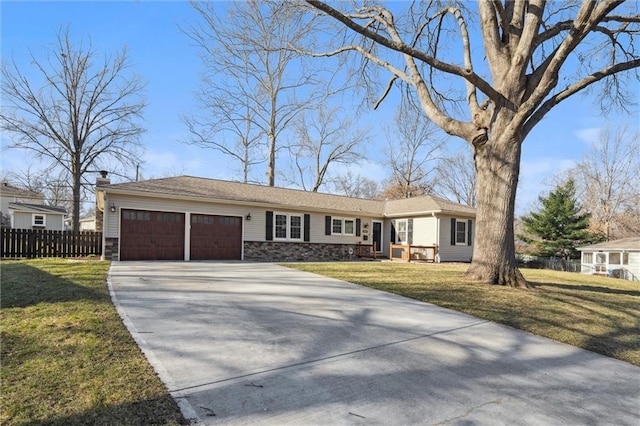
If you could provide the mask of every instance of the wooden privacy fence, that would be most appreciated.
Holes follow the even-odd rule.
[[[0,257],[5,258],[31,258],[54,257],[76,257],[102,254],[102,233],[87,231],[83,232],[40,230],[1,228]]]

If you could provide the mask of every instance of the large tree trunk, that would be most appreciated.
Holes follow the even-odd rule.
[[[72,232],[79,232],[80,201],[81,197],[81,180],[82,176],[80,172],[77,160],[73,160],[72,169],[72,174],[73,186],[72,190],[73,196],[72,228]]]
[[[275,172],[276,150],[276,139],[274,134],[269,134],[269,154],[267,172],[267,185],[272,187],[275,186]]]
[[[514,223],[515,199],[518,180],[522,138],[511,129],[508,119],[502,118],[502,126],[499,119],[493,126],[487,143],[475,147],[475,163],[477,174],[477,183],[478,199],[474,250],[471,264],[466,273],[467,277],[489,284],[504,285],[515,287],[528,287],[528,284],[518,269],[515,256]]]

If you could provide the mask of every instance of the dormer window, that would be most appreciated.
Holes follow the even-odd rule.
[[[46,215],[42,214],[33,214],[32,217],[32,226],[35,227],[45,227],[46,225]]]

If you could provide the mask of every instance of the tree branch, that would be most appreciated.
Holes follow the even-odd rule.
[[[349,28],[381,45],[398,52],[408,55],[425,63],[443,72],[459,76],[470,82],[487,96],[491,98],[495,101],[502,99],[501,94],[494,89],[491,85],[471,70],[462,68],[448,63],[442,62],[435,58],[428,55],[423,52],[404,43],[391,40],[369,29],[358,24],[347,16],[323,2],[316,0],[304,0],[310,5],[322,11],[329,16],[341,22]]]
[[[594,83],[601,80],[606,77],[611,76],[617,73],[640,67],[640,59],[635,59],[630,61],[616,64],[598,71],[573,84],[562,91],[547,99],[525,123],[523,127],[523,134],[526,136],[539,121],[555,106],[564,100],[584,89]]]

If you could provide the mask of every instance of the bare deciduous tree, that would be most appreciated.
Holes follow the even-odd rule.
[[[441,159],[437,167],[437,176],[434,182],[434,191],[439,195],[456,202],[471,206],[476,207],[477,203],[476,190],[476,175],[473,160],[468,150]]]
[[[202,22],[184,30],[202,49],[202,59],[205,66],[201,88],[196,97],[205,114],[185,118],[186,123],[193,137],[192,143],[217,150],[237,160],[242,164],[244,181],[248,181],[250,168],[267,160],[267,184],[274,187],[276,174],[276,157],[279,150],[284,148],[278,139],[297,116],[317,104],[322,97],[314,90],[318,85],[318,70],[306,69],[300,54],[287,48],[290,44],[299,44],[313,33],[313,24],[294,9],[277,2],[251,0],[228,3],[224,16],[219,16],[220,3],[191,1]]]
[[[432,187],[433,183],[429,181],[429,176],[433,174],[437,159],[436,155],[444,143],[438,136],[438,130],[428,118],[410,102],[403,100],[397,110],[394,121],[394,126],[386,132],[388,145],[387,152],[388,163],[391,169],[391,178],[388,187],[393,187],[395,196],[401,198],[408,198],[415,195],[415,189],[423,187]]]
[[[640,24],[639,3],[620,0],[549,2],[542,0],[460,2],[447,5],[431,1],[407,3],[406,14],[399,12],[401,5],[394,4],[394,12],[374,2],[366,2],[349,10],[341,11],[320,0],[305,0],[308,4],[345,25],[346,34],[335,38],[335,49],[327,52],[316,52],[315,56],[331,56],[353,51],[364,58],[365,66],[373,66],[389,71],[391,78],[378,104],[398,81],[415,93],[426,115],[448,134],[464,139],[472,147],[477,174],[477,221],[473,260],[466,273],[469,278],[488,283],[524,287],[529,286],[516,265],[513,224],[522,145],[528,134],[556,105],[599,82],[605,83],[599,93],[603,105],[625,105],[630,97],[625,77],[636,78],[640,60],[635,49]],[[476,54],[481,42],[484,52]],[[471,17],[476,7],[478,18]],[[470,26],[478,24],[477,29],[470,31]],[[472,39],[476,33],[481,40]]]
[[[31,55],[33,72],[44,79],[40,85],[14,62],[2,66],[2,92],[4,103],[0,116],[2,129],[14,135],[10,147],[31,150],[41,159],[64,169],[70,175],[73,200],[73,230],[78,232],[82,185],[90,183],[86,175],[96,170],[133,166],[138,162],[140,145],[138,139],[143,130],[137,123],[145,106],[142,96],[143,84],[138,77],[129,72],[126,49],[112,57],[106,56],[102,60],[89,44],[87,48],[81,43],[74,47],[68,29],[58,31],[55,45],[48,52],[45,60],[41,60]]]
[[[331,181],[333,191],[339,194],[351,197],[369,199],[376,199],[379,195],[379,190],[378,185],[375,180],[366,177],[359,174],[356,174],[351,171],[347,171],[346,173],[334,177]]]
[[[42,194],[44,197],[44,205],[63,207],[69,212],[73,212],[73,200],[72,189],[67,171],[63,169],[52,167],[45,169],[37,169],[31,165],[21,171],[8,171],[4,177],[6,181],[13,183],[22,188]]]
[[[640,234],[640,228],[633,228],[633,221],[628,220],[627,216],[640,205],[640,132],[632,133],[625,127],[614,130],[607,127],[601,131],[597,140],[592,142],[590,151],[569,173],[576,181],[579,198],[584,209],[591,213],[591,230],[603,235],[607,240]]]
[[[332,165],[353,163],[362,158],[359,147],[367,138],[366,131],[355,126],[352,120],[346,118],[342,109],[328,109],[321,107],[314,111],[299,116],[295,126],[296,141],[290,149],[296,169],[297,178],[295,182],[301,185],[303,189],[317,192],[326,181],[329,169]]]
[[[393,200],[433,194],[434,190],[432,182],[422,182],[408,186],[408,187],[392,179],[387,179],[382,184],[382,189],[378,197],[378,198],[388,200]]]

